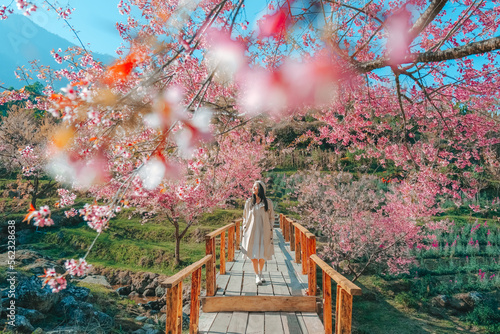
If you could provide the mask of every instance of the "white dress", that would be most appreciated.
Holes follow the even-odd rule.
[[[241,251],[244,257],[252,259],[262,259],[271,260],[272,256],[274,253],[273,235],[274,213],[272,201],[268,199],[268,210],[266,213],[264,203],[259,203],[252,206],[252,200],[251,198],[246,201],[243,216],[243,231],[242,236]]]

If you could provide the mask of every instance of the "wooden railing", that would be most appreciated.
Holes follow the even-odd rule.
[[[213,255],[209,254],[202,259],[185,268],[173,276],[165,280],[162,285],[167,288],[166,293],[166,317],[166,334],[178,334],[182,333],[182,283],[184,279],[191,275],[191,291],[190,326],[190,334],[198,333],[200,303],[201,283],[201,272],[203,265],[206,265],[212,262]]]
[[[239,249],[240,237],[240,226],[242,219],[238,219],[232,223],[222,227],[210,233],[205,236],[206,246],[206,255],[212,255],[211,262],[210,260],[206,267],[207,274],[206,283],[207,281],[206,288],[207,296],[214,296],[216,292],[216,241],[217,237],[220,237],[220,274],[222,275],[226,273],[226,230],[227,232],[227,261],[234,261],[235,250]]]
[[[235,250],[239,249],[240,237],[240,225],[242,220],[239,219],[206,235],[206,256],[198,261],[185,268],[173,276],[162,282],[162,286],[166,287],[166,305],[167,309],[166,330],[166,334],[180,334],[182,331],[182,283],[184,279],[191,275],[190,333],[198,333],[200,305],[201,281],[201,269],[205,265],[206,272],[206,286],[207,296],[214,296],[216,289],[216,238],[220,236],[220,273],[225,274],[226,264],[226,230],[227,232],[227,261],[234,261]]]
[[[295,251],[295,263],[302,263],[302,274],[308,274],[308,295],[313,296],[317,295],[316,272],[316,264],[322,269],[323,313],[323,322],[326,334],[332,333],[332,305],[331,278],[337,283],[335,329],[336,334],[344,334],[351,333],[353,295],[361,295],[362,292],[360,288],[343,276],[322,260],[316,254],[316,237],[301,225],[293,221],[284,215],[280,213],[280,226],[282,230],[285,241],[290,243],[290,249]]]

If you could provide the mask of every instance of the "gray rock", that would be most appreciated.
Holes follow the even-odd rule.
[[[188,330],[190,326],[190,316],[188,314],[184,313],[182,313],[182,329],[184,330]]]
[[[18,314],[19,315],[16,315],[15,323],[16,327],[15,328],[17,333],[32,333],[34,330],[34,328],[26,317]]]
[[[81,280],[81,282],[87,283],[90,284],[95,284],[104,286],[108,288],[112,288],[105,276],[99,275],[88,275],[88,276]]]
[[[144,305],[145,309],[149,309],[159,311],[162,307],[165,304],[163,304],[158,301],[150,301],[145,304]]]
[[[184,313],[188,315],[190,315],[190,309],[191,305],[189,304],[187,304],[183,306],[182,311]]]
[[[17,314],[26,317],[30,322],[31,323],[35,323],[39,321],[44,319],[46,316],[40,312],[36,310],[23,308],[18,306],[17,310]]]
[[[98,322],[100,327],[107,330],[111,329],[114,325],[114,321],[112,317],[105,313],[99,311],[95,311],[94,314],[95,317]]]
[[[130,294],[131,292],[131,287],[129,286],[123,286],[125,287],[121,287],[117,289],[116,288],[116,292],[120,295],[125,296]]]
[[[480,303],[482,301],[486,299],[484,295],[478,292],[474,291],[473,292],[469,292],[469,297],[471,298],[475,305]]]
[[[57,304],[56,309],[56,311],[65,315],[71,313],[69,312],[75,309],[78,308],[78,303],[75,298],[74,296],[68,296],[64,298]]]
[[[138,329],[132,332],[132,334],[146,334],[146,331],[145,330],[141,328],[142,329]]]
[[[446,295],[439,295],[435,297],[434,297],[432,301],[432,303],[435,307],[436,306],[444,308],[449,306],[450,302],[450,298]]]
[[[150,288],[146,289],[145,288],[143,295],[144,296],[155,296],[155,290]]]
[[[142,322],[146,321],[148,318],[149,317],[143,316],[139,316],[135,318],[135,321]]]
[[[74,297],[76,300],[81,301],[86,301],[88,298],[90,294],[90,289],[83,287],[79,287],[72,285],[68,285],[67,289],[64,290],[60,292],[62,296],[66,297],[70,295]]]
[[[79,325],[87,324],[87,319],[88,319],[84,312],[79,308],[75,308],[77,309],[72,309],[69,315],[68,323],[72,324]]]
[[[138,292],[134,291],[133,291],[127,296],[130,298],[135,298],[140,296]]]
[[[157,297],[161,297],[165,295],[166,291],[166,289],[160,286],[157,286],[155,290],[155,294]]]
[[[163,313],[158,320],[159,323],[161,324],[165,324],[166,322],[166,313]]]
[[[146,332],[146,334],[159,334],[160,332],[159,330],[152,328],[150,330],[149,328]]]
[[[52,292],[49,286],[47,284],[42,290],[42,283],[41,279],[34,275],[31,278],[20,281],[16,289],[17,302],[16,305],[24,308],[35,309],[43,313],[47,313],[58,303],[61,298],[61,295]]]

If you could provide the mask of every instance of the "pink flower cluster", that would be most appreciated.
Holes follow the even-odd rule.
[[[53,50],[51,51],[51,55],[53,56],[55,60],[58,64],[62,64],[63,60],[64,59],[60,56],[58,52],[60,52],[62,52],[61,48],[60,50],[59,48],[57,53]]]
[[[18,9],[21,10],[25,9],[24,15],[29,16],[31,12],[35,12],[37,10],[37,6],[33,4],[30,2],[22,0],[16,0]]]
[[[484,271],[483,273],[481,269],[479,269],[479,271],[478,276],[479,276],[481,281],[483,281],[484,277],[486,273]]]
[[[74,259],[68,260],[65,262],[65,266],[70,275],[77,276],[81,276],[85,275],[87,270],[89,266],[85,259],[81,258],[78,262]]]
[[[67,282],[64,276],[62,275],[58,275],[53,267],[52,269],[45,270],[45,275],[39,276],[41,277],[45,277],[44,286],[48,284],[52,290],[53,293],[57,293],[67,287]]]
[[[20,150],[20,154],[24,157],[28,157],[32,155],[33,151],[33,148],[32,147],[28,145],[24,149]]]
[[[60,197],[59,205],[62,209],[62,207],[70,206],[74,204],[74,200],[76,199],[76,195],[74,193],[70,193],[68,190],[64,189],[60,188],[62,189],[57,189],[57,192]]]
[[[0,19],[4,20],[8,18],[7,17],[6,12],[10,14],[14,13],[13,12],[12,8],[11,10],[10,8],[9,11],[5,5],[2,5],[0,8]]]
[[[79,210],[80,215],[82,215],[85,221],[87,221],[88,226],[95,230],[99,233],[105,228],[107,228],[107,223],[110,218],[114,217],[114,214],[112,210],[110,210],[109,206],[102,206],[86,204],[83,209]]]
[[[75,217],[78,213],[79,212],[75,209],[73,208],[69,209],[71,210],[65,211],[65,215],[67,219],[68,218]]]
[[[39,211],[34,210],[33,206],[32,208],[23,221],[28,221],[28,224],[32,218],[33,220],[34,218],[34,226],[42,227],[46,226],[50,226],[54,225],[54,221],[50,218],[51,212],[49,208],[49,206],[42,206]]]

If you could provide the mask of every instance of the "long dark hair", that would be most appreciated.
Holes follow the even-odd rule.
[[[258,196],[264,204],[265,211],[268,211],[268,203],[266,197],[265,192],[261,184],[260,183],[256,183],[258,184]],[[256,195],[254,194],[252,194],[252,206],[256,204]]]

